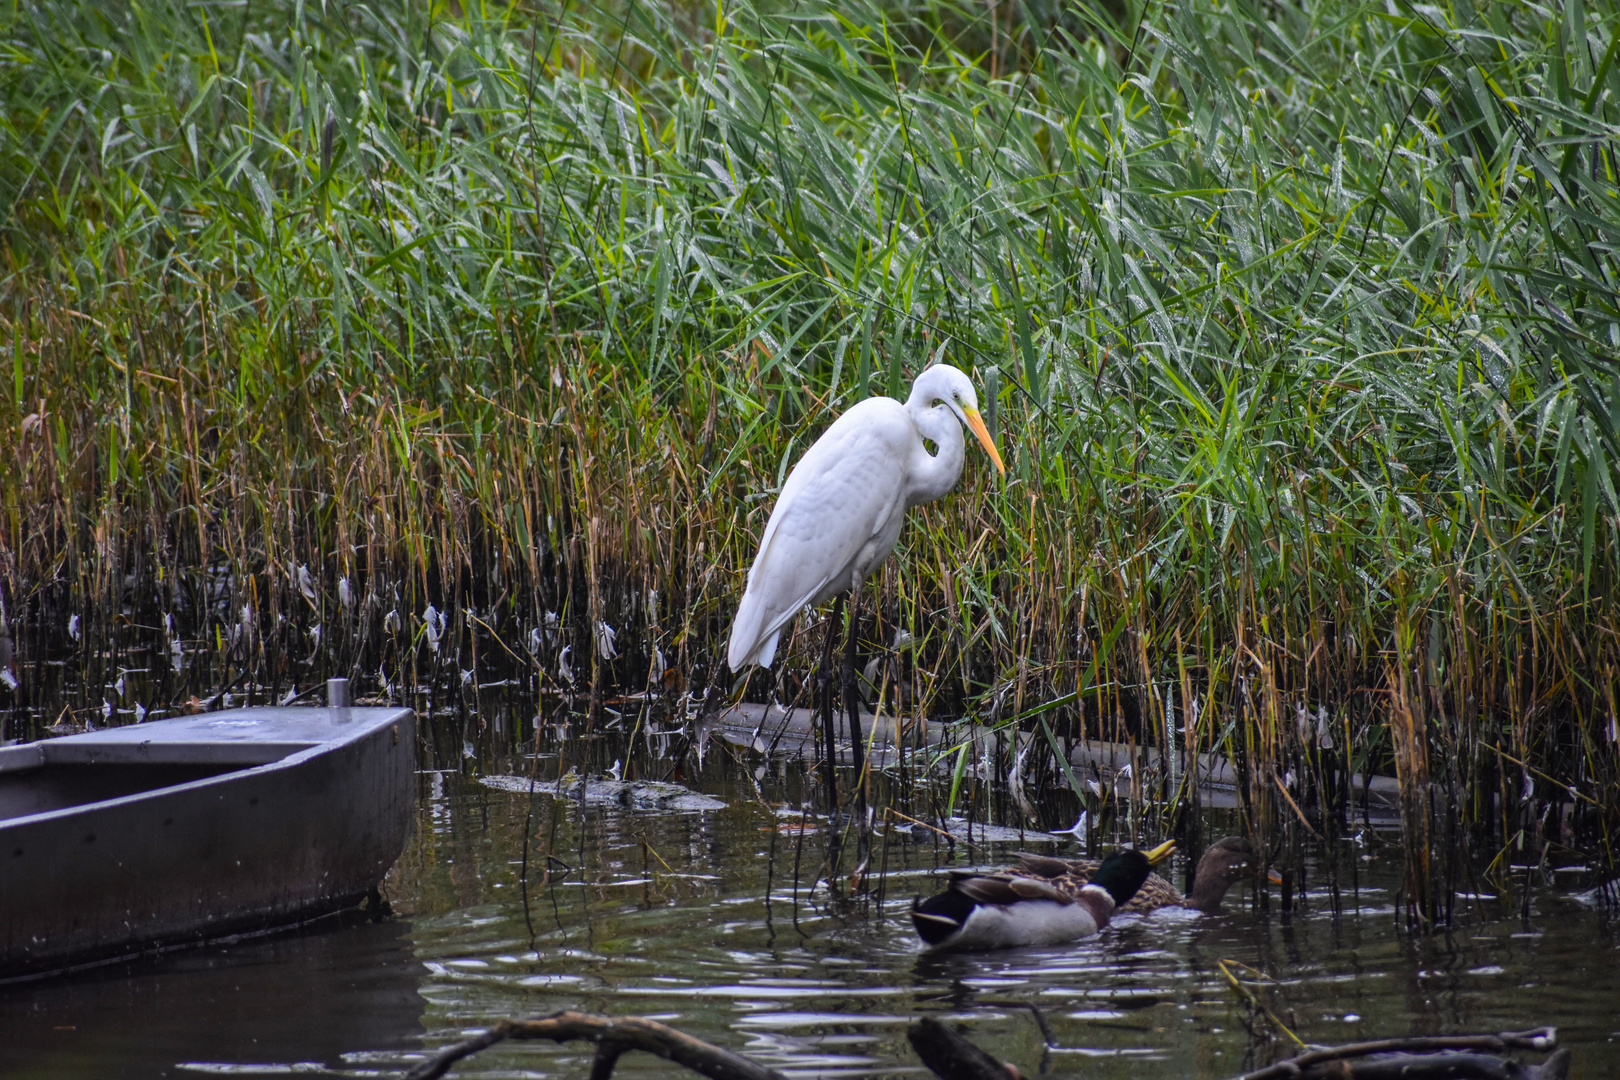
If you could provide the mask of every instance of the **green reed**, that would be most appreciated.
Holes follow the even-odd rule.
[[[1181,740],[1237,758],[1257,827],[1295,828],[1275,780],[1293,770],[1299,799],[1329,807],[1347,772],[1399,771],[1423,867],[1448,826],[1418,802],[1431,782],[1488,854],[1554,828],[1521,798],[1573,799],[1604,848],[1620,807],[1616,705],[1620,407],[1614,5],[1095,4],[448,5],[274,1],[249,5],[34,3],[1,12],[0,346],[11,370],[0,413],[4,599],[37,659],[60,646],[69,609],[115,614],[135,589],[155,611],[184,609],[185,647],[231,646],[240,663],[404,671],[448,662],[428,648],[424,604],[447,610],[455,650],[532,663],[554,682],[563,645],[594,692],[645,685],[654,648],[695,681],[706,677],[780,478],[835,412],[868,393],[900,394],[933,356],[974,371],[1010,468],[1003,484],[974,456],[957,495],[919,512],[865,604],[871,643],[904,626],[918,641],[902,666],[907,709],[998,720],[1074,693],[1048,720],[1069,737]],[[814,635],[801,633],[750,692],[792,694],[816,660]],[[619,628],[617,660],[590,647],[598,622]],[[293,642],[274,615],[326,636]]]

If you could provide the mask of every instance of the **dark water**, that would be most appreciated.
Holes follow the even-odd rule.
[[[701,785],[730,806],[700,814],[591,809],[491,789],[458,772],[423,773],[418,830],[387,884],[393,918],[331,920],[296,931],[0,990],[0,1076],[34,1078],[396,1074],[421,1052],[499,1019],[564,1008],[654,1017],[797,1075],[918,1075],[904,1028],[923,1013],[963,1021],[972,1039],[1032,1075],[1227,1077],[1287,1053],[1287,1038],[1230,987],[1217,962],[1229,960],[1265,1008],[1310,1042],[1557,1025],[1580,1077],[1620,1076],[1620,924],[1548,887],[1536,890],[1526,916],[1508,900],[1473,900],[1451,932],[1418,939],[1398,930],[1392,901],[1400,854],[1346,844],[1340,858],[1343,912],[1331,914],[1326,894],[1310,892],[1304,911],[1261,913],[1236,889],[1221,916],[1126,918],[1094,939],[1063,947],[940,958],[921,956],[905,910],[937,866],[997,861],[1017,844],[948,849],[923,830],[891,833],[872,858],[884,893],[847,899],[809,891],[825,842],[761,800],[797,793],[799,782],[757,784],[743,765],[712,757]],[[588,1046],[507,1042],[465,1061],[455,1076],[588,1076]],[[674,1075],[661,1061],[633,1053],[620,1060],[617,1075]],[[1032,1008],[1044,1015],[1058,1046],[1045,1050]],[[531,870],[526,907],[520,880],[527,827]]]

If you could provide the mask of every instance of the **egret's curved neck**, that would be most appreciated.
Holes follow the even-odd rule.
[[[907,502],[909,507],[936,500],[950,491],[956,484],[962,472],[964,461],[964,437],[961,423],[950,409],[942,405],[924,404],[915,393],[906,401],[906,407],[922,438],[934,443],[938,453],[930,454],[920,442],[913,450],[909,471],[910,485]]]

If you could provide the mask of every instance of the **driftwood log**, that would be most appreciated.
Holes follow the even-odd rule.
[[[507,1039],[541,1039],[559,1042],[588,1041],[597,1044],[591,1075],[592,1080],[607,1080],[620,1056],[628,1050],[642,1050],[716,1080],[787,1080],[783,1074],[737,1054],[685,1034],[657,1021],[634,1017],[617,1018],[565,1010],[531,1020],[503,1020],[479,1034],[441,1048],[406,1074],[406,1080],[434,1080],[443,1076],[454,1063],[471,1054]]]

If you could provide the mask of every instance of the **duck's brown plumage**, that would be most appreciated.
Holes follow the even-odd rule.
[[[1260,874],[1261,866],[1252,844],[1245,837],[1229,836],[1212,843],[1199,861],[1191,897],[1185,896],[1159,874],[1150,874],[1128,903],[1122,906],[1116,914],[1128,912],[1147,913],[1164,907],[1179,906],[1207,912],[1217,911],[1231,885],[1242,878]],[[1023,852],[1019,857],[1019,870],[1022,874],[1050,881],[1059,889],[1071,888],[1073,882],[1085,883],[1100,863],[1096,859],[1060,859]]]

